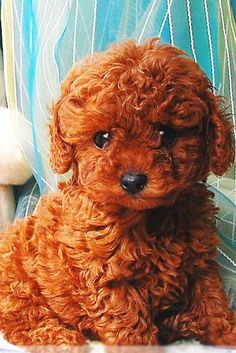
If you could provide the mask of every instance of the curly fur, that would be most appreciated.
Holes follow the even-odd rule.
[[[213,196],[204,182],[211,171],[218,175],[224,174],[234,160],[232,129],[225,112],[222,99],[214,95],[209,81],[197,64],[178,48],[157,44],[154,38],[141,46],[131,41],[112,46],[107,52],[96,54],[86,59],[81,66],[72,69],[62,86],[61,97],[52,105],[51,140],[51,163],[56,173],[72,171],[70,181],[60,185],[60,192],[43,197],[34,215],[9,227],[6,233],[1,235],[0,250],[0,328],[11,342],[19,344],[84,344],[87,338],[99,340],[106,344],[130,345],[168,343],[180,338],[194,337],[205,344],[236,345],[236,328],[234,315],[228,307],[216,261],[216,249],[218,242],[215,222],[217,211],[213,202]],[[148,185],[137,195],[130,195],[120,187],[120,177],[129,170],[140,171],[148,176]],[[164,147],[157,126],[161,123],[174,127],[178,132],[177,141],[168,147]],[[100,130],[112,132],[111,144],[102,150],[94,146],[93,135]]]

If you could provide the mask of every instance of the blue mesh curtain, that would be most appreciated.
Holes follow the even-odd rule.
[[[219,94],[226,96],[232,113],[232,120],[235,125],[236,101],[236,35],[235,16],[236,0],[45,0],[2,0],[2,18],[7,91],[8,103],[22,113],[19,117],[19,124],[23,149],[29,161],[42,193],[55,189],[57,180],[48,163],[49,140],[47,126],[50,118],[49,107],[53,98],[58,96],[61,82],[72,65],[88,54],[106,49],[110,43],[129,38],[133,38],[140,42],[150,37],[160,36],[162,42],[170,43],[183,49],[199,64],[208,75]],[[227,176],[221,179],[211,177],[210,181],[216,190],[216,200],[221,209],[220,215],[223,221],[219,224],[222,235],[222,245],[219,249],[221,263],[226,275],[235,283],[236,270],[235,255],[236,248],[235,225],[235,168]]]

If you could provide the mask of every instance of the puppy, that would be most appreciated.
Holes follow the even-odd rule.
[[[213,202],[213,195],[207,188],[205,182],[210,172],[223,175],[234,161],[234,145],[231,125],[224,110],[222,99],[214,95],[211,84],[197,64],[178,48],[158,44],[155,38],[142,45],[130,41],[112,46],[107,52],[93,55],[71,71],[63,84],[60,98],[54,102],[52,108],[50,161],[56,173],[65,173],[71,170],[70,180],[61,186],[59,192],[43,197],[34,215],[9,227],[5,234],[1,234],[0,251],[0,329],[11,343],[26,345],[84,344],[87,339],[96,339],[108,345],[138,345],[165,344],[181,338],[195,338],[205,344],[236,345],[236,326],[233,312],[229,309],[223,289],[216,258],[218,239],[216,228],[216,209]]]

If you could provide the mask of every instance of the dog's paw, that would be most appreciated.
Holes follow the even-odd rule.
[[[219,331],[217,335],[211,334],[211,336],[206,338],[202,340],[199,341],[204,344],[208,344],[218,346],[232,347],[236,347],[236,325],[230,332],[226,332],[222,331],[222,332],[219,336]]]
[[[5,334],[5,338],[11,343],[16,345],[29,346],[66,345],[74,346],[86,344],[85,338],[82,333],[77,330],[68,328],[60,324],[57,319],[47,319],[38,324],[37,327],[33,327],[28,330],[22,327],[17,330],[12,331]]]
[[[236,347],[236,327],[234,327],[232,331],[228,333],[222,334],[222,336],[217,338],[216,338],[215,342],[212,342],[212,344],[224,346],[229,346]]]
[[[65,328],[67,327],[59,326],[54,325],[56,326],[50,325],[52,326],[46,326],[42,327],[42,326],[34,330],[33,330],[29,333],[29,337],[32,341],[33,344],[38,345],[69,345],[71,346],[82,345],[86,343],[84,336],[78,331],[70,329]]]

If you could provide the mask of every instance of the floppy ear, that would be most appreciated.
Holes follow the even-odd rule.
[[[67,172],[71,168],[73,157],[73,151],[72,146],[64,141],[60,131],[60,120],[58,114],[58,110],[61,102],[57,102],[53,104],[51,109],[52,115],[52,119],[49,127],[50,129],[51,142],[50,147],[50,162],[54,171],[54,172],[63,174]]]
[[[210,103],[210,117],[208,129],[209,158],[210,162],[210,168],[213,173],[218,176],[222,176],[230,167],[233,163],[235,158],[235,143],[233,135],[233,127],[232,123],[228,120],[228,116],[223,109],[223,99],[215,96],[213,93],[209,93]]]

